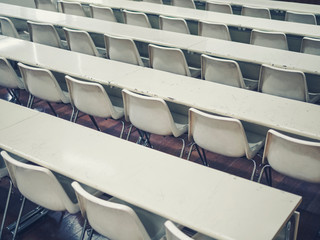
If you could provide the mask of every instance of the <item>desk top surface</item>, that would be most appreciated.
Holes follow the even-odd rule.
[[[320,58],[319,56],[275,49],[234,42],[224,41],[222,40],[178,33],[140,27],[94,19],[34,9],[19,7],[7,4],[0,4],[0,15],[4,15],[14,17],[36,21],[45,22],[58,26],[84,30],[101,34],[107,34],[125,37],[138,41],[179,48],[193,52],[209,54],[214,56],[241,61],[249,62],[259,64],[267,63],[279,67],[284,67],[304,71],[302,72],[318,75],[319,73]]]
[[[91,81],[95,81],[105,85],[110,85],[134,91],[152,96],[158,96],[168,101],[200,109],[206,111],[243,120],[263,126],[314,139],[320,140],[320,130],[318,122],[320,118],[320,107],[316,105],[247,90],[214,83],[193,78],[169,73],[148,68],[123,63],[78,53],[12,38],[2,37],[0,40],[0,56],[10,59],[28,64],[45,68],[73,76]]]
[[[42,113],[1,130],[0,131],[0,147],[8,151],[102,191],[112,195],[210,236],[222,239],[249,239],[271,240],[281,228],[301,202],[301,197],[200,165],[148,148],[55,117]],[[21,112],[19,106],[16,113],[3,114],[4,121],[11,121],[12,117]],[[203,186],[205,181],[208,187]],[[255,231],[251,231],[254,225]]]
[[[295,23],[277,20],[272,20],[259,18],[255,18],[231,14],[226,14],[209,11],[177,7],[168,5],[163,5],[138,1],[116,0],[70,0],[87,4],[94,4],[111,7],[112,8],[117,8],[143,12],[150,14],[170,16],[183,18],[187,20],[201,21],[209,21],[219,23],[223,23],[229,26],[231,26],[252,29],[258,29],[268,31],[275,31],[300,36],[320,37],[320,26],[315,25]]]

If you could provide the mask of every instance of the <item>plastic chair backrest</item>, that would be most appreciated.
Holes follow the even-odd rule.
[[[263,159],[263,163],[269,163],[273,169],[285,175],[301,180],[314,183],[320,183],[320,143],[297,139],[292,137],[287,136],[274,130],[269,130],[267,136],[264,150]]]
[[[14,70],[11,65],[6,58],[0,57],[0,86],[11,89],[15,89],[19,88],[23,89],[24,87],[22,83]]]
[[[267,47],[285,50],[288,50],[288,45],[286,36],[284,33],[276,32],[269,32],[253,29],[251,33],[250,42],[250,44]]]
[[[23,163],[14,159],[7,152],[3,151],[0,153],[4,160],[9,173],[11,179],[14,185],[18,188],[22,195],[31,201],[41,206],[50,210],[57,211],[63,211],[67,210],[71,213],[75,213],[79,211],[78,205],[73,203],[67,195],[58,181],[51,171],[47,169],[42,167],[29,164]]]
[[[0,17],[1,31],[2,35],[4,35],[10,37],[16,38],[20,38],[20,37],[14,25],[10,19],[5,17]]]
[[[139,218],[132,208],[125,205],[104,200],[96,197],[90,194],[83,189],[77,182],[73,182],[72,185],[76,193],[80,207],[82,215],[87,219],[91,227],[100,234],[108,238],[108,239],[125,240],[129,239],[132,240],[151,240],[145,228],[141,222]]]
[[[226,3],[222,3],[207,1],[206,4],[206,10],[209,11],[218,12],[220,13],[233,14],[233,11],[231,5]]]
[[[91,4],[90,5],[91,16],[94,18],[104,20],[113,22],[117,22],[113,11],[112,8],[108,7],[98,6]]]
[[[159,19],[159,23],[160,29],[167,31],[169,31],[181,33],[190,34],[190,32],[186,22],[183,18],[178,18],[168,17],[160,15]]]
[[[39,9],[51,11],[53,11],[57,12],[57,9],[53,2],[50,0],[34,0],[36,8]]]
[[[261,8],[250,6],[242,6],[241,15],[245,16],[254,17],[260,18],[271,19],[271,17],[270,10],[267,8]]]
[[[143,0],[143,2],[146,2],[159,4],[163,4],[163,1],[161,0]]]
[[[194,140],[194,142],[202,148],[225,156],[232,157],[236,157],[249,156],[247,155],[249,148],[247,138],[243,127],[241,123],[238,119],[223,117],[213,115],[202,112],[193,108],[189,108],[189,129],[188,136],[189,140]]]
[[[172,0],[172,5],[174,6],[187,8],[196,9],[196,8],[195,4],[193,0]]]
[[[187,76],[191,76],[190,70],[189,69],[184,55],[181,49],[174,48],[170,48],[158,46],[151,44],[149,44],[148,51],[149,49],[150,67],[152,68],[160,70],[178,74]]]
[[[192,240],[192,238],[191,238],[181,231],[174,223],[169,220],[167,220],[164,225],[165,225],[166,231],[166,240]]]
[[[151,28],[151,25],[148,18],[146,14],[141,12],[134,12],[126,10],[121,11],[123,12],[124,19],[124,23],[132,25],[144,27]]]
[[[124,104],[125,119],[129,122],[129,121],[136,127],[144,131],[160,135],[173,135],[172,128],[174,124],[171,113],[167,105],[163,99],[152,97],[145,96],[138,94],[134,93],[124,89],[122,92]]]
[[[308,92],[307,87],[305,75],[302,71],[283,69],[263,64],[261,67],[260,72],[259,80],[258,91],[269,94],[287,98],[308,102],[309,100]]]
[[[32,67],[25,65],[21,63],[18,63],[19,68],[26,88],[28,92],[34,96],[47,101],[54,102],[68,102],[59,85],[57,81],[53,75],[49,70],[45,69]]]
[[[297,12],[287,11],[285,17],[285,21],[301,23],[310,24],[316,25],[317,23],[315,15],[311,13],[301,13]]]
[[[231,41],[231,39],[229,29],[227,25],[226,24],[207,22],[203,21],[199,21],[198,26],[199,36],[209,37],[218,39]]]
[[[320,39],[311,38],[307,37],[305,37],[302,39],[300,52],[310,54],[316,55],[320,55]]]
[[[104,35],[107,55],[107,57],[113,60],[141,66],[144,66],[137,48],[133,40],[131,39],[119,37]]]
[[[242,88],[246,88],[240,68],[237,62],[233,60],[221,59],[209,56],[202,54],[201,57],[201,78],[205,80],[223,84],[226,85]]]
[[[62,12],[66,14],[81,16],[86,17],[84,10],[79,2],[72,2],[64,1],[60,0],[59,2],[61,7]]]
[[[77,52],[94,56],[99,56],[99,54],[91,37],[86,31],[69,29],[67,28],[63,28],[63,29],[65,33],[68,45],[70,50],[73,51]]]
[[[49,46],[61,48],[62,47],[60,38],[56,30],[52,24],[43,23],[39,23],[28,21],[27,22],[28,28],[30,36],[30,40],[36,43],[44,44]]]
[[[85,113],[90,115],[104,118],[108,118],[114,116],[114,109],[110,99],[108,95],[102,85],[98,83],[81,81],[68,76],[65,77],[70,96],[71,104],[81,111]]]

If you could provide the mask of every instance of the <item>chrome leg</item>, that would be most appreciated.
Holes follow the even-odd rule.
[[[0,231],[0,240],[2,239],[2,233],[4,226],[5,221],[8,208],[11,196],[12,188],[13,185],[11,180],[9,180],[10,184],[10,185],[7,198],[6,203],[5,209],[4,212],[2,221]]]
[[[12,240],[15,240],[16,234],[17,234],[20,222],[22,213],[25,203],[26,198],[24,196],[23,198],[20,209],[18,217],[16,224],[15,230],[14,231]]]
[[[120,135],[121,140],[124,132],[125,124],[123,121],[122,122],[121,120],[122,125],[122,129]]]
[[[86,230],[87,223],[87,219],[85,219],[82,230],[80,238],[80,240],[83,240],[84,239],[84,235]]]
[[[187,160],[189,160],[192,152],[193,150],[193,146],[194,148],[195,143],[192,143],[190,147],[189,152],[187,158]]]
[[[185,147],[185,143],[184,139],[180,138],[182,141],[182,148],[180,154],[180,158],[182,158],[184,151]]]
[[[56,117],[58,117],[58,116],[56,112],[52,106],[50,102],[47,101],[47,103],[49,106],[52,112],[53,112]]]

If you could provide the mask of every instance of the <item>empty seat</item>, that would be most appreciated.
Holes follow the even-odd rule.
[[[90,4],[91,17],[92,16],[94,18],[104,20],[113,22],[117,22],[113,11],[112,8],[103,6],[99,6],[92,4]]]
[[[57,7],[56,6],[52,1],[53,0],[34,0],[36,8],[39,9],[51,11],[55,11],[55,12],[57,11]]]
[[[313,24],[316,25],[317,23],[315,15],[311,13],[303,13],[297,12],[287,11],[285,17],[285,21],[301,23],[309,24]]]
[[[34,97],[39,98],[47,102],[53,113],[57,116],[55,111],[50,102],[61,103],[70,103],[69,93],[62,91],[57,81],[53,75],[49,70],[41,68],[37,68],[28,66],[21,63],[18,63],[19,68],[25,85],[26,90],[29,92],[29,98],[28,102],[27,107],[31,108],[33,103]]]
[[[67,28],[63,28],[63,29],[65,33],[68,46],[71,51],[73,51],[77,52],[94,56],[100,56],[100,55],[90,35],[86,31],[69,29]],[[100,54],[103,55],[103,53]]]
[[[104,35],[105,39],[106,51],[107,58],[118,61],[136,65],[140,66],[144,66],[137,48],[133,40],[127,38],[119,37]]]
[[[1,34],[6,36],[16,38],[20,38],[24,40],[29,40],[29,34],[23,31],[22,31],[18,33],[18,32],[11,20],[9,18],[3,17],[0,16],[1,32]]]
[[[307,37],[305,37],[302,39],[300,52],[310,54],[316,55],[320,55],[320,39],[311,38]]]
[[[148,146],[152,146],[149,140],[149,133],[165,136],[173,135],[175,137],[179,137],[187,131],[187,118],[177,113],[171,112],[168,107],[165,101],[159,98],[140,95],[129,91],[124,89],[122,92],[124,104],[125,119],[138,129],[142,141]],[[183,146],[179,156],[182,157],[183,152],[184,148],[184,141],[182,138],[183,142]]]
[[[18,76],[6,58],[0,57],[0,86],[3,87],[7,88],[8,93],[10,94],[12,98],[11,101],[21,104],[17,90],[24,89],[24,84],[22,80]]]
[[[70,2],[62,0],[59,0],[59,2],[62,12],[67,14],[81,16],[86,17],[86,15],[83,8],[82,9],[81,3],[77,2]]]
[[[151,44],[149,44],[150,67],[156,69],[169,72],[187,76],[198,77],[200,74],[200,69],[194,68],[189,68],[184,55],[181,49],[174,48],[170,48],[158,46]]]
[[[220,13],[233,14],[233,11],[231,5],[226,3],[214,2],[210,1],[206,1],[206,10],[209,11],[218,12]]]
[[[165,234],[163,225],[165,221],[165,219],[152,213],[115,198],[108,199],[109,201],[95,197],[83,189],[77,182],[73,182],[72,185],[76,193],[79,203],[82,215],[85,219],[85,221],[80,239],[83,237],[87,222],[88,222],[95,231],[109,239],[126,240],[130,239],[131,240],[159,240]]]
[[[160,15],[159,20],[159,25],[160,29],[168,31],[176,32],[181,33],[190,34],[190,33],[189,29],[185,20],[181,18],[178,18],[168,17]]]
[[[284,69],[263,64],[261,67],[260,73],[258,90],[264,93],[292,99],[302,101],[314,103],[320,99],[320,93],[310,93],[309,94],[305,75],[302,71],[294,70]]]
[[[250,6],[242,6],[241,15],[245,16],[254,17],[260,18],[271,19],[271,17],[270,10],[267,8],[262,8]]]
[[[253,29],[251,33],[250,42],[250,44],[267,47],[280,49],[284,50],[288,50],[288,45],[286,36],[284,33],[276,32],[269,32]]]
[[[174,6],[187,8],[196,9],[196,8],[195,4],[193,0],[172,0],[172,5]]]
[[[231,41],[231,39],[229,29],[227,25],[225,24],[202,21],[199,21],[198,26],[199,37],[200,36],[209,37],[218,39]]]
[[[236,87],[243,88],[251,90],[256,90],[258,86],[258,81],[249,79],[243,78],[240,68],[237,62],[233,60],[221,59],[209,56],[202,54],[201,57],[201,78],[205,80],[223,84]]]
[[[124,19],[124,23],[132,25],[144,27],[151,28],[151,25],[148,18],[146,14],[141,12],[136,12],[125,10],[121,11],[123,12]]]
[[[245,131],[241,122],[237,119],[218,116],[202,112],[193,108],[189,108],[189,128],[188,137],[190,141],[193,140],[200,157],[204,165],[208,165],[204,149],[213,152],[229,157],[241,157],[245,156],[247,159],[252,161],[254,165],[250,180],[253,180],[256,167],[255,162],[253,158],[263,146],[265,138],[266,137],[250,131]],[[202,147],[202,157],[201,155],[199,147]],[[189,157],[193,148],[190,148]]]
[[[108,118],[119,119],[124,115],[122,104],[122,98],[110,97],[100,83],[88,82],[75,79],[69,76],[65,77],[70,95],[71,103],[73,107],[73,111],[70,121],[76,122],[78,115],[79,111],[89,115],[96,128],[100,131],[101,130],[95,120],[94,117]],[[114,105],[111,100],[112,100],[118,105]],[[120,136],[121,138],[123,131],[123,127]]]
[[[62,43],[60,38],[55,28],[52,24],[44,23],[38,23],[30,21],[27,21],[30,36],[30,40],[36,43],[44,44],[50,46],[55,47],[62,48]]]

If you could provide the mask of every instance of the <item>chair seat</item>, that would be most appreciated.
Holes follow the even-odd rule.
[[[124,111],[122,98],[111,95],[109,95],[109,97],[113,105],[115,112],[116,110],[116,115],[112,117],[115,119],[119,119],[123,117],[124,115]]]
[[[246,134],[249,146],[250,152],[248,154],[248,158],[250,158],[250,159],[257,154],[257,153],[261,148],[264,144],[265,140],[265,136],[264,135],[260,135],[249,131],[246,131]]]
[[[188,128],[188,117],[184,115],[175,112],[171,112],[173,120],[174,120],[177,130],[174,134],[175,137],[177,137],[187,132]]]
[[[320,97],[320,93],[309,93],[311,92],[308,93],[309,97],[309,102],[311,103],[315,103],[319,101]]]
[[[64,104],[69,103],[70,103],[70,96],[68,92],[64,91],[62,91],[63,95],[62,99],[61,99],[63,103],[66,103]]]
[[[201,73],[201,69],[200,68],[190,67],[189,68],[190,72],[192,77],[198,78],[199,77]]]
[[[258,80],[249,79],[247,78],[243,78],[246,88],[246,89],[251,90],[257,90],[258,86]]]

